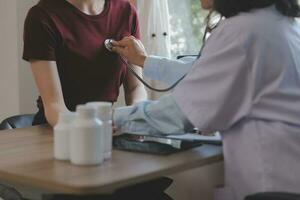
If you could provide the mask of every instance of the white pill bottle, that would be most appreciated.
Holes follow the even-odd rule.
[[[77,165],[98,165],[104,162],[103,150],[103,125],[101,121],[97,117],[96,110],[94,107],[83,105],[79,105],[76,110],[77,116],[73,123],[73,129],[70,135],[70,155],[71,163]]]
[[[107,160],[111,158],[112,154],[112,135],[113,131],[112,124],[112,103],[108,102],[91,102],[86,105],[94,107],[97,111],[97,117],[102,121],[104,130],[104,146],[103,144],[104,150],[104,159]]]
[[[58,160],[64,160],[66,161],[70,159],[70,147],[69,143],[70,139],[70,132],[72,131],[73,127],[72,128],[74,119],[75,121],[76,114],[71,112],[60,112],[59,115],[58,123],[55,125],[54,130],[54,158]]]

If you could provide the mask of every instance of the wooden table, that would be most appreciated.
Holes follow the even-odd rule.
[[[113,191],[118,188],[164,176],[190,169],[199,167],[222,161],[222,151],[221,147],[206,145],[190,150],[166,156],[161,156],[113,150],[113,158],[100,166],[82,167],[72,165],[68,162],[57,161],[53,159],[53,142],[52,129],[48,127],[39,126],[26,129],[0,131],[0,181],[4,181],[13,185],[22,185],[46,191],[58,193],[88,194],[95,193],[108,193]]]

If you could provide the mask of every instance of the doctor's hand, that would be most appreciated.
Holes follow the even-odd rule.
[[[113,51],[119,54],[124,58],[131,64],[143,67],[146,59],[147,58],[147,54],[143,45],[140,40],[137,39],[133,36],[128,36],[130,37],[126,37],[119,41],[116,41],[112,42],[113,46],[114,46],[112,49]]]

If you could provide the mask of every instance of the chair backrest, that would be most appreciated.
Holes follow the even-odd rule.
[[[4,185],[0,184],[0,199],[7,200],[23,200],[21,193],[19,192],[15,189],[9,186]]]
[[[12,129],[19,128],[24,128],[32,126],[32,123],[35,115],[33,114],[26,114],[24,115],[19,115],[10,117],[2,121],[0,125],[0,130]]]
[[[264,193],[260,193],[252,195],[249,196],[244,199],[246,200],[300,200],[300,194],[285,193],[275,192],[266,192]]]

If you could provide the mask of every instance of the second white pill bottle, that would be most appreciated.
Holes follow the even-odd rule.
[[[106,160],[111,158],[112,152],[112,131],[113,133],[112,124],[112,103],[108,102],[92,102],[87,104],[88,106],[92,106],[93,107],[97,110],[97,114],[98,118],[102,121],[104,129],[104,159]]]
[[[79,105],[76,110],[77,116],[73,124],[73,129],[70,135],[70,158],[72,163],[76,165],[97,165],[102,163],[104,159],[103,152],[103,125],[101,121],[97,118],[96,109],[90,106],[83,105]]]
[[[69,160],[70,158],[70,147],[69,143],[70,139],[70,133],[73,129],[73,122],[76,118],[76,114],[71,112],[61,112],[63,113],[59,113],[59,118],[58,122],[54,128],[54,155],[55,159],[62,160]]]

